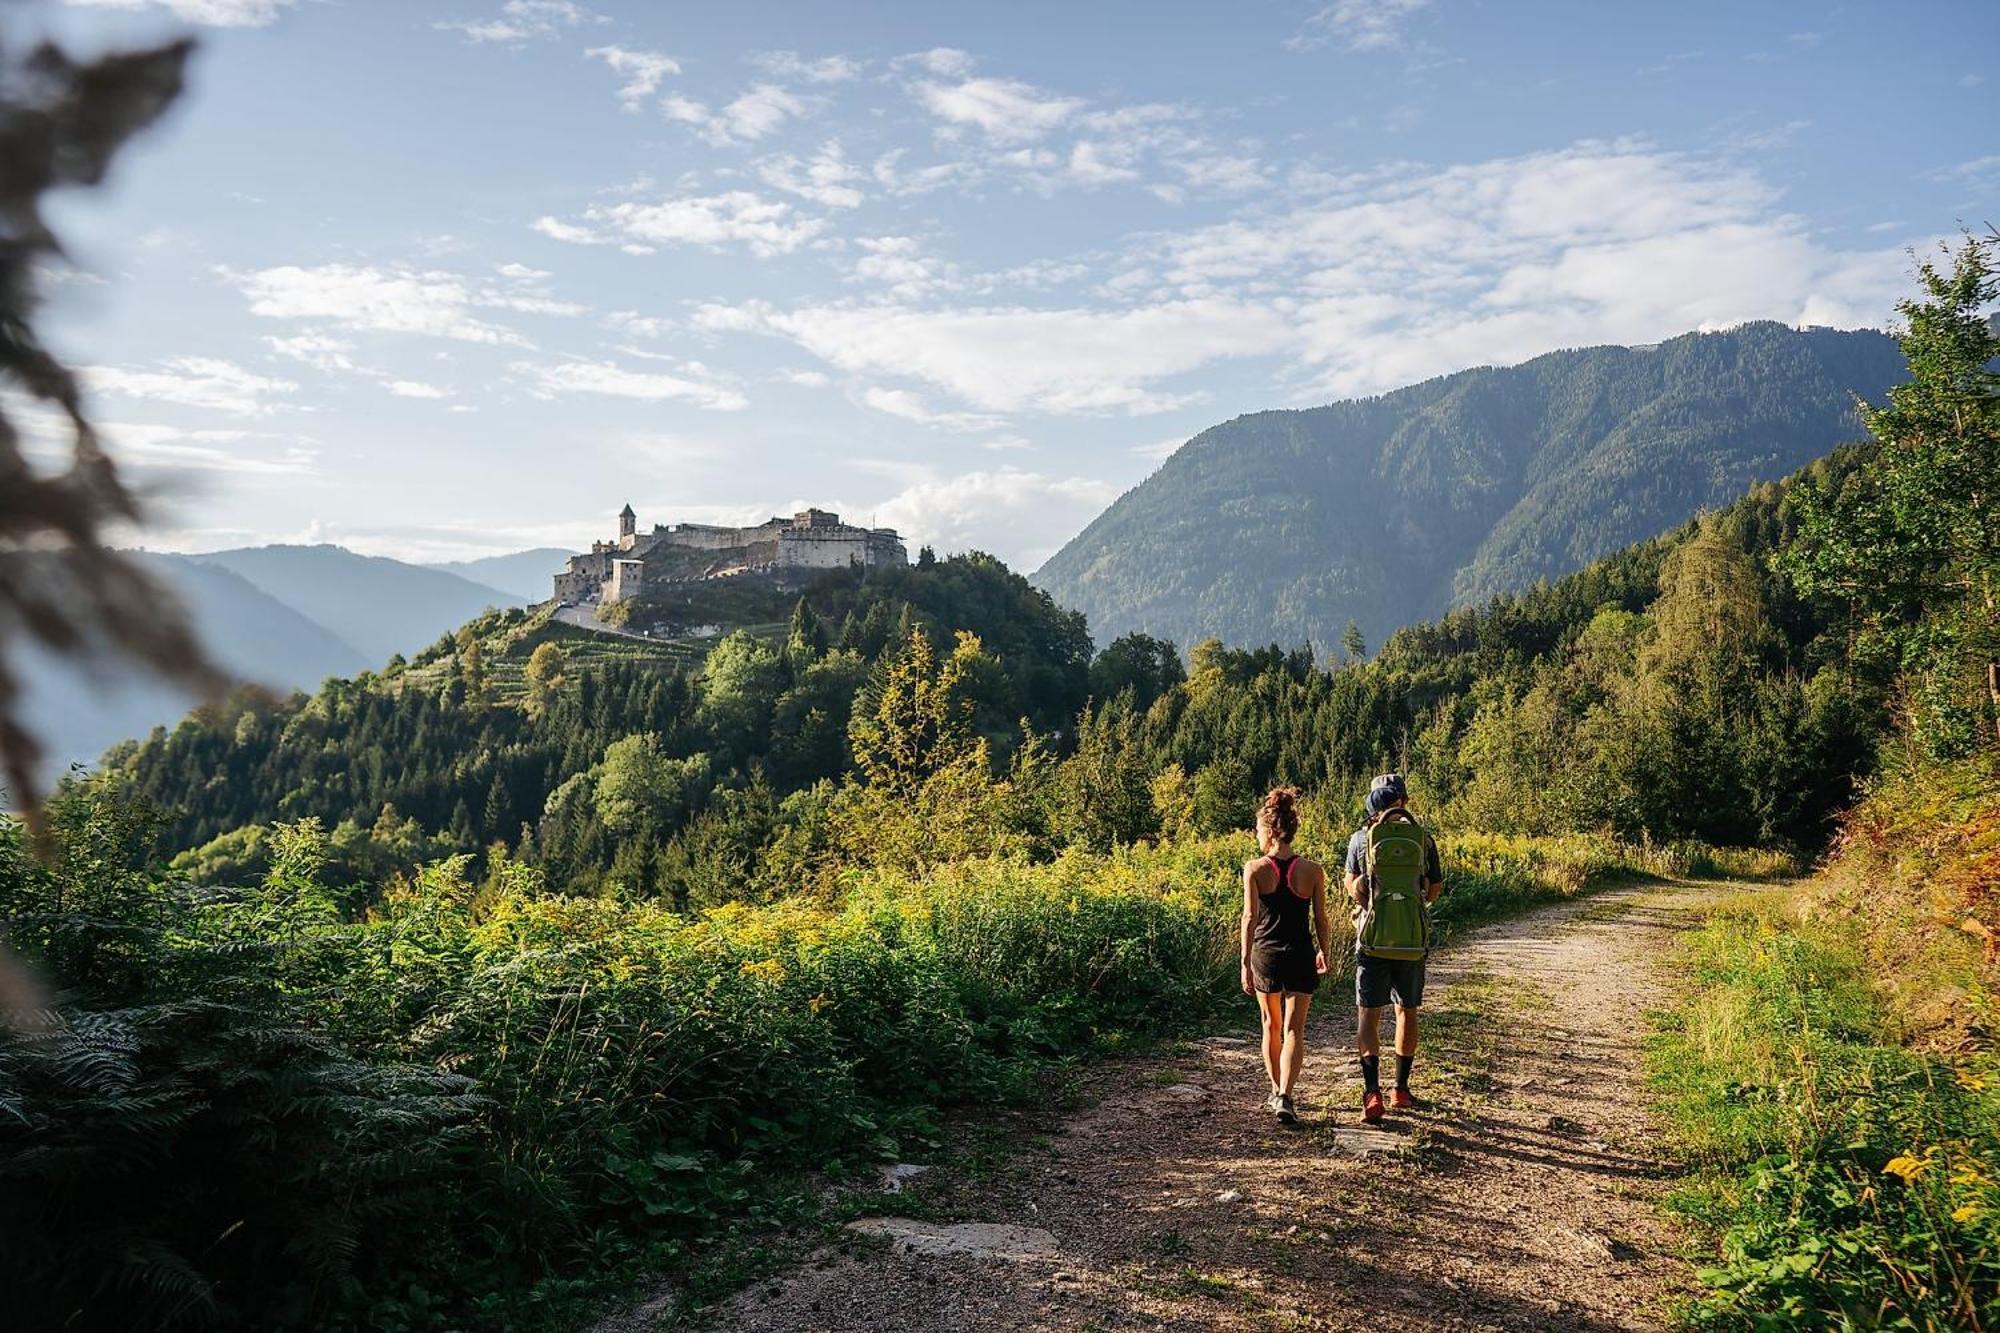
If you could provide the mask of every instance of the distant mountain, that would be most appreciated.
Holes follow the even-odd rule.
[[[329,676],[348,676],[383,665],[393,653],[412,654],[491,607],[516,606],[530,600],[443,570],[354,554],[336,546],[267,546],[192,556],[150,553],[139,556],[186,601],[201,638],[212,655],[235,675],[281,692],[315,688]],[[77,762],[93,762],[111,745],[178,721],[193,703],[192,696],[122,667],[93,673],[46,655],[23,653],[28,709],[47,748],[51,773]]]
[[[217,661],[234,674],[282,693],[316,687],[330,675],[352,675],[371,664],[348,643],[228,570],[191,557],[148,554],[139,557],[184,600],[203,641]],[[191,707],[194,697],[133,670],[80,671],[74,663],[31,652],[23,654],[27,716],[33,720],[48,752],[48,772],[59,772],[73,762],[91,762],[117,741],[146,735],[156,725],[171,725]]]
[[[448,572],[378,557],[365,557],[333,545],[293,546],[276,545],[208,553],[198,557],[204,563],[224,567],[328,630],[360,652],[366,662],[378,667],[394,653],[410,654],[489,608],[523,605],[528,599]]]
[[[1876,331],[1799,330],[1756,322],[1726,332],[1690,334],[1644,348],[1607,346],[1550,353],[1514,367],[1467,370],[1368,399],[1239,417],[1195,436],[1142,484],[1121,497],[1032,577],[1059,602],[1086,613],[1098,644],[1137,629],[1187,644],[1212,634],[1234,643],[1334,646],[1350,616],[1373,647],[1395,629],[1568,571],[1740,496],[1753,482],[1778,478],[1861,433],[1853,396],[1875,399],[1907,374],[1897,343]]]
[[[559,548],[536,548],[513,553],[452,562],[438,562],[425,567],[449,572],[471,581],[509,593],[533,603],[549,600],[552,594],[551,582],[553,575],[562,570],[573,552]]]

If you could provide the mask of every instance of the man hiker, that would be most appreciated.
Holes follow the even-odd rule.
[[[1364,1082],[1363,1117],[1370,1123],[1381,1121],[1385,1111],[1380,1085],[1380,1020],[1382,1009],[1393,1000],[1396,1007],[1394,1108],[1400,1111],[1414,1106],[1408,1088],[1417,1042],[1417,1010],[1421,1004],[1427,955],[1431,944],[1429,909],[1444,889],[1436,842],[1408,810],[1404,777],[1393,773],[1374,777],[1366,800],[1367,822],[1350,837],[1345,863],[1345,888],[1354,905],[1359,1062]]]

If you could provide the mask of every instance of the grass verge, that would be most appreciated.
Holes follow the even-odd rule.
[[[1776,891],[1726,902],[1680,946],[1686,994],[1661,1021],[1648,1056],[1669,1129],[1693,1169],[1668,1206],[1692,1227],[1705,1261],[1698,1274],[1705,1289],[1681,1314],[1696,1328],[1991,1328],[2000,1299],[2000,1073],[1989,1051],[1928,1052],[1897,1043],[1888,1033],[1879,978],[1865,965],[1851,926],[1799,919],[1800,898]]]

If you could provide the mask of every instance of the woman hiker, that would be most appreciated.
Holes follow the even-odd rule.
[[[1291,850],[1299,827],[1296,789],[1281,786],[1268,793],[1256,816],[1256,835],[1263,855],[1243,867],[1244,900],[1241,929],[1243,991],[1260,1001],[1264,1061],[1271,1089],[1266,1106],[1283,1124],[1298,1120],[1293,1098],[1304,1057],[1304,1030],[1313,995],[1327,967],[1326,953],[1331,927],[1326,897],[1328,878],[1321,864]]]

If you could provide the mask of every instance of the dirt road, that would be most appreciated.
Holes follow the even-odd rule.
[[[1298,1128],[1284,1129],[1260,1110],[1265,1089],[1246,1000],[1242,1034],[1189,1043],[1155,1057],[1112,1063],[1085,1084],[1075,1111],[1017,1125],[984,1150],[924,1174],[852,1227],[853,1240],[745,1291],[712,1315],[712,1326],[740,1330],[1295,1329],[1654,1329],[1689,1276],[1654,1201],[1674,1175],[1647,1113],[1640,1062],[1646,1011],[1662,1000],[1664,945],[1719,886],[1670,885],[1623,890],[1520,917],[1465,937],[1436,958],[1415,1087],[1426,1107],[1371,1130],[1360,1125],[1348,996],[1324,992],[1314,1018]]]

